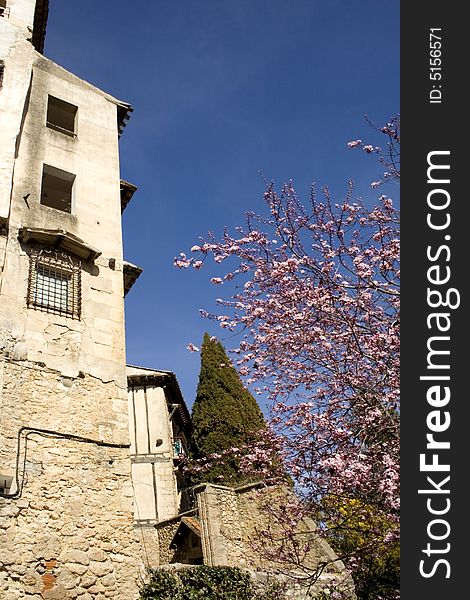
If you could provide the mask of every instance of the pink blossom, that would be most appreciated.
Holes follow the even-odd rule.
[[[353,148],[360,146],[362,143],[362,141],[360,140],[354,140],[347,143],[348,147]]]
[[[175,257],[174,262],[175,266],[179,268],[186,268],[190,266],[192,259],[187,258],[185,253],[181,253],[180,252],[179,257]]]
[[[268,185],[263,197],[267,208],[263,215],[247,214],[245,227],[238,227],[232,235],[227,229],[219,240],[211,233],[201,243],[202,252],[213,256],[217,264],[229,256],[231,265],[221,277],[212,277],[211,282],[217,284],[241,277],[233,296],[217,299],[221,315],[212,315],[203,310],[202,315],[218,322],[221,328],[241,332],[235,353],[239,372],[272,406],[270,425],[257,444],[236,450],[243,472],[254,478],[282,478],[287,470],[303,497],[297,507],[287,506],[284,515],[275,515],[288,538],[305,509],[328,495],[344,501],[358,499],[365,506],[373,505],[382,523],[389,523],[388,531],[369,532],[378,547],[396,539],[399,503],[399,365],[400,267],[399,216],[391,198],[383,194],[375,204],[354,199],[352,183],[340,201],[334,202],[327,187],[319,197],[314,193],[302,204],[290,180],[278,192],[273,184]],[[386,175],[372,186],[399,179],[399,119],[392,119],[383,132],[390,142],[386,150],[354,139],[347,146],[363,148],[367,154],[374,153],[386,168]],[[359,555],[349,558],[348,566],[353,570],[364,568]],[[272,465],[280,464],[280,456],[286,465],[273,477]],[[283,550],[283,559],[294,558],[287,545]],[[182,253],[179,259],[186,267],[188,260]],[[329,515],[333,523],[340,514]]]

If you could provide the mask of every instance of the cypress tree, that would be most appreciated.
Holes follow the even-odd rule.
[[[192,411],[192,423],[193,427],[191,447],[191,456],[195,459],[202,459],[214,453],[219,453],[230,448],[245,446],[256,439],[256,432],[265,427],[263,415],[255,399],[244,386],[236,370],[231,364],[221,343],[205,333],[201,350],[201,367],[196,397]],[[210,469],[196,477],[192,478],[193,484],[201,481],[228,484],[241,483],[243,479],[238,470],[238,460],[234,457],[226,456],[220,461],[212,461]]]

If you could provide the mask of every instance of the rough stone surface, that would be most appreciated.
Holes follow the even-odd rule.
[[[276,526],[272,519],[271,510],[282,503],[291,492],[285,488],[256,486],[243,486],[235,488],[213,485],[205,485],[196,490],[199,519],[201,523],[201,540],[204,564],[216,566],[238,566],[257,573],[285,573],[285,582],[292,582],[292,574],[297,576],[296,586],[289,584],[289,598],[306,598],[306,587],[302,586],[301,580],[306,568],[309,573],[315,572],[320,563],[326,563],[326,567],[321,569],[312,590],[318,592],[327,587],[346,590],[350,598],[355,598],[353,582],[344,565],[337,557],[328,543],[317,535],[315,523],[305,518],[298,526],[298,534],[297,539],[309,544],[310,550],[303,560],[300,570],[295,564],[280,561],[275,562],[271,553],[274,545],[273,539],[268,540],[269,552],[264,551],[266,540],[262,532],[270,528],[275,535]],[[170,521],[165,527],[159,528],[160,552],[160,560],[172,561],[174,556],[168,546],[175,532]],[[282,535],[272,537],[282,539]]]
[[[175,550],[170,548],[170,544],[175,534],[179,524],[179,519],[177,520],[172,520],[158,527],[157,532],[158,532],[159,552],[159,565],[165,565],[174,562]]]
[[[133,500],[123,493],[130,476],[130,462],[127,448],[108,448],[71,439],[28,431],[28,438],[21,437],[21,457],[26,450],[26,470],[20,470],[21,499],[0,499],[0,575],[0,597],[6,600],[33,598],[42,593],[51,600],[83,597],[93,600],[108,591],[119,592],[118,598],[133,600],[138,596],[138,577],[144,566],[143,550],[138,531],[133,528]],[[74,410],[67,416],[67,408],[74,400],[68,387],[57,393],[54,383],[60,376],[41,367],[19,365],[6,362],[3,367],[4,383],[2,399],[2,415],[6,416],[3,442],[0,449],[1,464],[13,472],[15,465],[17,433],[21,425],[69,432],[99,439],[100,419],[112,419],[105,411],[97,412],[93,428],[88,421],[81,431]],[[82,406],[121,393],[112,382],[107,384],[90,377],[80,378],[75,392],[80,394]],[[24,407],[16,400],[26,396],[30,400]],[[115,485],[110,491],[110,481]],[[43,412],[46,405],[49,413]],[[121,467],[127,464],[127,471]]]

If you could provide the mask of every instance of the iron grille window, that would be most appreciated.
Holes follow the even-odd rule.
[[[30,266],[28,288],[28,306],[43,311],[79,319],[81,311],[81,263],[67,254],[56,250],[42,249],[33,251],[30,257]]]

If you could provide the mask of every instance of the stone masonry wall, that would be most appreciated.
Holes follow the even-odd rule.
[[[148,553],[153,551],[150,542],[145,546],[138,542],[143,534],[133,527],[133,492],[130,477],[129,448],[110,447],[24,430],[21,440],[19,458],[20,497],[16,499],[0,498],[0,597],[4,600],[76,599],[83,600],[135,600],[138,596],[138,583],[146,565],[150,562]],[[41,428],[117,444],[127,444],[126,393],[112,382],[105,383],[90,376],[68,378],[41,365],[19,361],[6,360],[3,364],[3,391],[1,397],[2,430],[0,438],[0,473],[14,477],[17,454],[18,430],[23,426]],[[86,418],[90,410],[95,414],[93,419]]]
[[[166,522],[158,527],[157,532],[158,532],[159,556],[158,566],[166,565],[170,563],[174,560],[175,550],[170,548],[171,542],[179,526],[179,519],[174,519]]]
[[[276,553],[274,546],[276,538],[282,539],[282,529],[276,526],[272,514],[272,509],[278,506],[281,512],[287,496],[292,493],[288,489],[256,486],[243,486],[239,488],[229,488],[213,485],[206,485],[197,495],[203,534],[202,543],[205,563],[211,565],[237,566],[261,573],[284,573],[289,581],[296,570],[300,578],[308,572],[313,574],[320,563],[327,563],[312,590],[319,593],[324,587],[334,588],[339,586],[348,591],[350,598],[355,598],[352,579],[327,542],[316,534],[314,521],[306,519],[299,524],[297,539],[309,544],[310,550],[302,560],[302,566],[300,570],[291,562],[275,560]],[[305,597],[305,591],[298,581],[297,587],[290,586],[292,597],[299,598]],[[270,529],[273,535],[267,537],[263,532]]]

